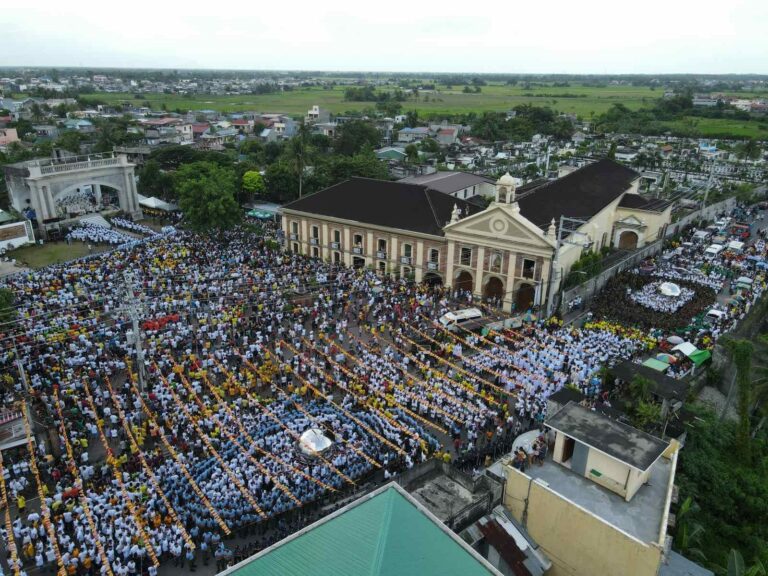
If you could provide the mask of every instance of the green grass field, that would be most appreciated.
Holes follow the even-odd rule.
[[[70,246],[65,242],[52,242],[41,245],[30,245],[22,247],[7,253],[7,256],[15,259],[24,265],[31,268],[39,268],[53,264],[64,262],[90,254],[86,244],[82,242],[73,242]],[[110,248],[107,246],[94,245],[91,253],[95,253],[102,252]]]
[[[585,118],[604,112],[613,104],[619,102],[634,110],[661,96],[662,92],[643,87],[615,86],[600,88],[573,85],[569,87],[539,87],[526,89],[519,86],[493,84],[482,87],[481,94],[466,94],[462,92],[463,86],[446,87],[440,85],[435,93],[422,93],[418,100],[410,99],[403,103],[403,110],[416,110],[421,114],[456,114],[487,111],[505,111],[519,104],[527,103],[551,107],[559,111],[577,114]],[[328,90],[314,87],[267,95],[209,96],[197,95],[190,97],[162,94],[142,94],[137,99],[133,94],[101,93],[91,96],[110,102],[129,102],[134,104],[146,101],[150,102],[153,108],[160,108],[164,103],[168,110],[188,110],[212,109],[224,112],[246,111],[279,112],[295,115],[303,115],[314,103],[337,114],[375,106],[372,102],[344,102],[344,87],[338,86]],[[566,93],[580,96],[575,98],[559,97]]]
[[[622,86],[593,87],[576,84],[566,87],[549,86],[529,88],[496,83],[483,86],[481,94],[463,93],[463,86],[438,86],[435,92],[422,92],[416,100],[412,98],[402,103],[403,111],[417,110],[422,117],[437,117],[487,111],[505,111],[523,103],[550,107],[560,112],[572,113],[586,120],[606,111],[614,104],[620,103],[633,110],[650,105],[664,94],[662,89],[653,90],[648,87]],[[315,104],[338,114],[375,107],[374,102],[349,102],[344,100],[344,86],[337,86],[330,89],[311,87],[267,95],[217,95],[188,97],[164,94],[141,94],[138,98],[128,93],[101,93],[91,96],[108,102],[139,104],[148,100],[153,109],[160,109],[164,104],[167,110],[194,110],[211,109],[223,112],[249,111],[286,113],[296,117],[302,116]],[[741,136],[762,139],[768,138],[768,130],[755,122],[725,119],[687,118],[668,123],[670,130],[694,127],[698,136],[709,137]],[[752,94],[743,93],[738,96],[746,97]]]
[[[705,137],[715,138],[720,137],[739,137],[754,138],[760,140],[764,140],[768,139],[768,128],[763,124],[748,121],[733,119],[726,119],[691,117],[686,117],[682,119],[665,123],[672,130],[684,130],[689,133],[693,130]]]

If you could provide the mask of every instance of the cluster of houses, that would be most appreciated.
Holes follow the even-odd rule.
[[[272,72],[262,74],[245,72],[241,75],[216,77],[209,75],[199,75],[192,71],[186,71],[172,75],[168,74],[151,75],[147,78],[122,77],[114,74],[99,73],[85,74],[63,70],[54,74],[37,74],[33,71],[12,76],[0,77],[0,90],[6,93],[26,93],[40,88],[54,92],[72,92],[85,89],[90,92],[148,94],[157,93],[171,93],[179,95],[205,94],[216,95],[244,95],[285,90],[310,86],[343,85],[357,85],[360,79],[352,77],[335,77],[330,79],[322,75],[315,75]],[[389,84],[391,80],[368,80],[369,85]]]

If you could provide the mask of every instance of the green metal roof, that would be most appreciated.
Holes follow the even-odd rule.
[[[400,488],[391,484],[363,498],[227,571],[226,574],[240,576],[431,576],[486,576],[499,574],[436,520]]]

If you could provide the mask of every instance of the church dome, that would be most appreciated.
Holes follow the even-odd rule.
[[[515,179],[507,171],[496,183],[503,186],[510,186],[515,187],[516,183]]]

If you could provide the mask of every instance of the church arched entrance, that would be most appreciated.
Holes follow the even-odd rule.
[[[466,271],[462,271],[456,278],[455,287],[457,289],[472,292],[473,288],[473,278],[472,274]]]
[[[636,232],[627,230],[621,233],[619,239],[619,249],[630,250],[636,249],[638,244],[638,235]]]
[[[517,312],[523,312],[531,308],[533,304],[535,296],[535,289],[533,285],[525,283],[527,284],[521,284],[518,288],[515,300],[516,308]]]
[[[487,282],[484,289],[484,299],[497,299],[502,300],[504,296],[504,284],[499,278],[495,277],[490,277]]]
[[[423,282],[430,286],[439,286],[443,284],[442,278],[439,274],[432,272],[428,272],[424,277]]]

